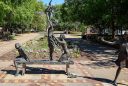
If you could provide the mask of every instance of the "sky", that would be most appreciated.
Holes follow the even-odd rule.
[[[64,0],[52,0],[52,4],[54,5],[55,4],[60,4],[64,3]],[[47,4],[51,1],[49,0],[41,0],[45,3],[43,4]]]

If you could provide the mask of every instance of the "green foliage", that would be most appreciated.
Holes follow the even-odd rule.
[[[61,16],[62,14],[61,10],[62,6],[61,4],[59,5],[55,5],[54,8],[54,15],[55,19],[56,19],[60,22],[62,22]]]
[[[128,28],[128,21],[127,16],[128,18],[128,0],[65,0],[65,1],[64,5],[63,3],[60,9],[61,13],[60,15],[62,20],[60,21],[65,22],[80,22],[81,24],[88,25],[92,25],[99,28],[101,31],[101,33],[104,28],[110,28],[112,31],[113,38],[115,34],[114,34],[116,29],[119,29],[119,27],[124,28],[122,27]]]
[[[0,0],[0,26],[2,26],[4,22],[4,18],[7,16],[5,15],[11,11],[11,8],[2,1]]]
[[[15,36],[13,35],[9,35],[9,40],[15,40]]]
[[[45,9],[43,3],[42,2],[38,2],[36,5],[36,9],[35,7],[36,11],[37,14],[33,16],[33,20],[31,26],[32,24],[32,27],[38,31],[40,31],[44,30],[45,27],[46,29],[46,17],[44,13],[43,13]]]
[[[44,29],[46,24],[45,19],[46,21],[45,15],[41,13],[45,12],[44,11],[44,7],[45,9],[43,2],[41,2],[37,0],[0,0],[0,27],[1,25],[4,29],[4,31],[8,31],[12,34],[13,32],[17,32],[22,31],[20,32],[30,31],[32,29],[38,31],[40,31]]]
[[[87,29],[85,27],[86,25],[82,23],[82,24],[79,25],[79,29],[82,33],[83,32]]]

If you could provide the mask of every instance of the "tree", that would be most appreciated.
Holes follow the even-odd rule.
[[[23,31],[30,30],[32,28],[36,28],[33,26],[36,26],[37,30],[39,29],[41,29],[39,30],[44,29],[45,24],[44,20],[45,22],[45,16],[43,16],[36,13],[39,12],[43,12],[44,10],[44,6],[43,2],[41,2],[37,0],[0,0],[0,24],[4,29],[4,31],[10,31],[8,32],[13,33],[15,31],[20,31],[25,32]]]
[[[45,8],[42,2],[38,2],[36,5],[35,14],[33,18],[33,20],[31,24],[33,29],[40,31],[44,30],[45,27],[46,29],[46,16],[44,12]]]
[[[128,23],[127,19],[126,18],[128,17],[127,13],[128,15],[128,1],[126,0],[65,0],[65,2],[62,6],[61,13],[62,11],[62,13],[61,17],[64,22],[66,21],[77,22],[75,21],[83,23],[86,25],[92,25],[100,28],[100,30],[103,30],[105,28],[110,28],[112,31],[112,35],[113,39],[115,36],[115,32],[118,28],[119,26],[123,27],[127,27]]]
[[[4,18],[6,17],[6,13],[7,15],[12,9],[2,1],[0,0],[0,25],[1,27],[4,23]]]

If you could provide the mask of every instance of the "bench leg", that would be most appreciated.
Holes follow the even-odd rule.
[[[15,76],[18,76],[20,71],[18,70],[20,69],[16,68],[16,72]]]
[[[24,75],[26,71],[26,64],[24,64],[26,63],[22,64],[22,75]]]
[[[21,75],[24,75],[26,71],[26,64],[24,63],[20,65],[22,65],[21,68],[17,66],[19,65],[15,62],[17,61],[14,61],[14,65],[16,69],[16,73],[15,76],[18,76],[20,72],[21,69]]]
[[[18,76],[20,71],[19,72],[18,65],[16,62],[17,61],[14,61],[14,65],[16,69],[16,73],[15,76]]]
[[[70,65],[68,64],[66,64],[66,74],[68,77],[69,78],[76,78],[78,76],[76,75],[75,75],[69,72]]]
[[[69,64],[66,64],[66,73],[68,76],[69,72],[69,66],[70,68]]]

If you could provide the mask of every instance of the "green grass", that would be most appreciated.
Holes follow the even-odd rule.
[[[39,48],[48,49],[48,46],[47,37],[43,37],[45,38],[41,38],[38,40],[36,41],[38,42],[37,47],[37,48],[41,49]]]
[[[31,40],[27,42],[24,46],[24,48],[29,50],[29,49],[33,50],[37,50],[48,49],[48,45],[47,38],[46,37],[42,38],[44,37],[41,38],[37,40]]]
[[[41,38],[40,38],[36,40],[31,40],[24,44],[23,47],[24,48],[26,53],[29,57],[29,58],[33,59],[32,58],[36,59],[36,58],[40,59],[43,58],[48,57],[48,46],[47,37],[43,37]]]

